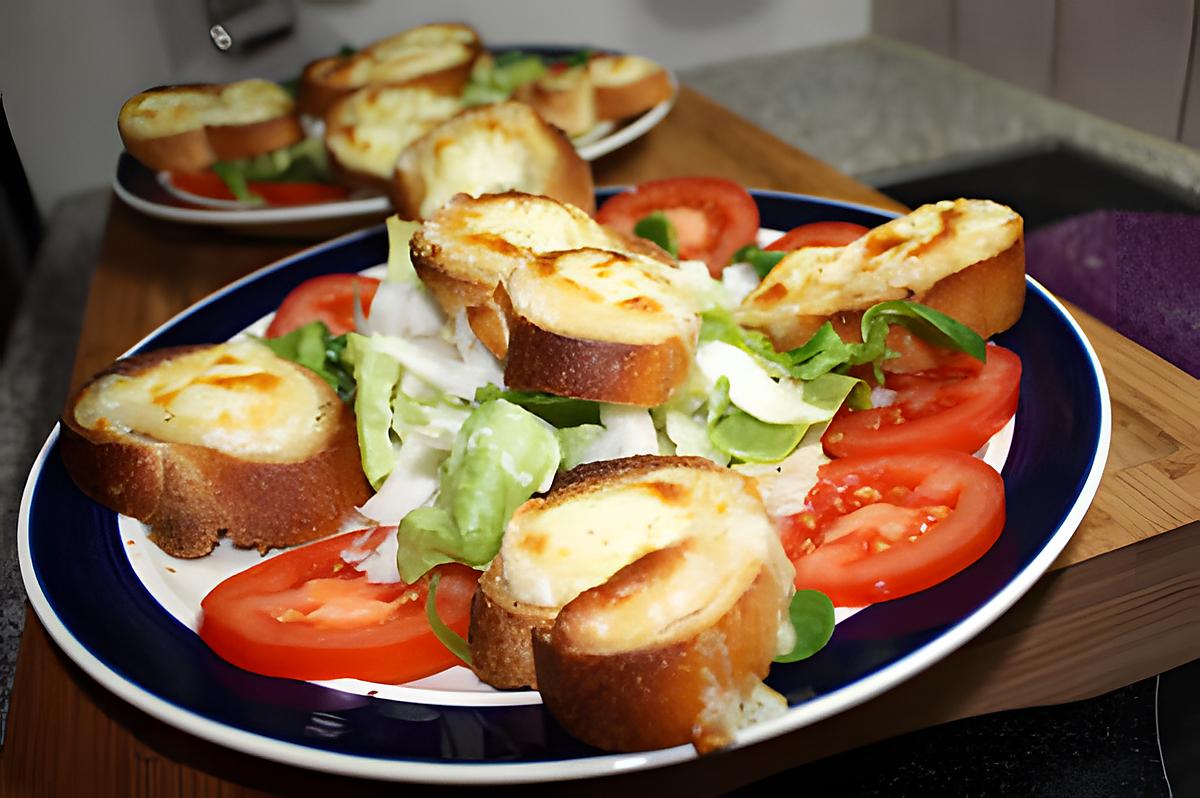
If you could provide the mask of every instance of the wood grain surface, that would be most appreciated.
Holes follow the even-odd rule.
[[[957,652],[907,683],[840,716],[763,744],[671,768],[571,785],[574,794],[611,794],[613,790],[688,789],[706,794],[738,786],[795,764],[908,730],[980,713],[1089,697],[1200,657],[1200,524],[1200,506],[1200,383],[1083,313],[1075,312],[1105,366],[1115,413],[1112,449],[1096,503],[1052,572],[992,627]],[[243,796],[345,792],[394,795],[399,787],[317,774],[235,753],[166,726],[106,692],[62,655],[30,612],[20,655],[5,747],[0,754],[0,795]],[[74,374],[77,385],[174,313],[238,277],[308,245],[303,238],[266,240],[151,220],[114,201],[89,298]],[[899,205],[684,88],[672,113],[648,135],[594,164],[599,186],[689,174],[721,175],[754,187],[809,193],[899,209]],[[519,788],[522,795],[563,792],[564,785]]]

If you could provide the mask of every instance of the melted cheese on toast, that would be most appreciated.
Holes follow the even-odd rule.
[[[136,374],[109,374],[93,383],[75,405],[75,420],[82,428],[140,435],[159,441],[202,446],[244,459],[265,462],[297,462],[322,447],[338,417],[328,406],[329,395],[299,366],[275,356],[267,347],[255,342],[240,342],[201,348],[161,362]]]

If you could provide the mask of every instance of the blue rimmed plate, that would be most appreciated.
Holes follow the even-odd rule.
[[[155,717],[198,736],[241,751],[290,764],[366,778],[453,783],[527,782],[595,776],[680,762],[696,756],[690,746],[626,755],[605,754],[573,740],[556,725],[533,695],[498,702],[494,693],[457,689],[371,695],[360,690],[259,676],[231,666],[211,653],[190,628],[189,617],[157,600],[158,588],[144,581],[129,549],[128,521],[86,499],[74,486],[60,462],[57,429],[49,437],[30,474],[21,503],[18,532],[22,572],[32,607],[65,653],[105,687]],[[768,683],[790,699],[787,714],[739,734],[739,746],[772,737],[848,709],[907,679],[956,649],[1010,607],[1050,565],[1077,528],[1097,488],[1109,445],[1110,411],[1107,388],[1094,352],[1077,324],[1045,290],[1031,280],[1023,317],[997,340],[1023,358],[1021,397],[1004,470],[1009,524],[995,546],[980,560],[948,581],[915,595],[865,609],[841,622],[829,646],[809,661],[773,667]],[[271,312],[291,288],[313,275],[366,269],[386,261],[386,232],[378,226],[319,245],[256,272],[181,313],[135,346],[132,352],[179,344],[224,341]],[[755,191],[765,228],[784,229],[809,221],[840,220],[875,225],[891,217],[875,209],[807,196]]]

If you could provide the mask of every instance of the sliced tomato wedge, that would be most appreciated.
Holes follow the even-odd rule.
[[[811,246],[830,247],[845,246],[870,231],[868,227],[848,222],[827,221],[806,224],[794,228],[764,248],[768,251],[791,251]]]
[[[1021,361],[1012,351],[989,344],[986,365],[964,354],[943,352],[941,364],[935,368],[911,374],[895,374],[887,376],[886,389],[896,391],[894,403],[886,407],[858,410],[843,407],[829,424],[822,438],[826,454],[834,458],[949,449],[970,453],[978,451],[988,439],[1002,428],[1016,411],[1021,371]]]
[[[350,192],[344,187],[331,184],[307,182],[248,181],[247,189],[260,197],[268,204],[285,206],[310,204],[346,199]],[[197,172],[171,172],[170,177],[172,184],[183,191],[208,198],[233,201],[237,199],[217,174],[210,171]]]
[[[459,661],[436,639],[426,617],[427,577],[414,584],[374,584],[341,557],[347,549],[369,550],[381,544],[396,527],[381,527],[342,534],[277,555],[221,582],[203,599],[199,635],[215,653],[240,668],[270,676],[314,680],[347,677],[386,683],[400,683],[438,673]],[[465,637],[469,621],[469,610],[479,571],[456,564],[437,567],[441,575],[436,597],[437,614],[453,629]]]
[[[754,243],[759,227],[759,212],[753,197],[739,184],[725,179],[705,177],[685,177],[650,181],[636,186],[633,190],[612,196],[597,209],[596,219],[604,224],[631,235],[638,221],[656,211],[663,211],[674,227],[679,239],[679,258],[685,260],[703,260],[716,277],[728,263],[735,252],[744,245]]]
[[[973,563],[993,545],[1003,529],[1005,517],[1003,480],[990,466],[966,453],[946,451],[835,460],[818,469],[818,481],[806,498],[808,509],[785,520],[783,544],[796,569],[795,587],[824,591],[837,606],[862,606],[915,593],[943,581]]]
[[[364,314],[369,312],[373,299],[381,281],[377,279],[355,274],[330,274],[309,279],[297,286],[283,300],[266,332],[266,337],[278,337],[316,320],[324,322],[332,334],[338,335],[355,330],[354,307],[355,294],[359,297]]]

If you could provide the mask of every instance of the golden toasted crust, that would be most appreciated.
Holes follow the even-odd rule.
[[[303,132],[295,115],[293,103],[280,86],[254,79],[226,84],[207,84],[158,87],[139,93],[124,103],[118,117],[118,131],[128,152],[140,162],[155,170],[192,172],[207,169],[216,161],[244,158],[292,145],[303,138]],[[226,123],[230,117],[247,119],[240,123]]]
[[[860,320],[865,309],[881,300],[910,299],[930,306],[962,322],[986,339],[1012,326],[1022,314],[1025,286],[1022,219],[1004,206],[970,199],[924,206],[913,213],[875,229],[853,244],[840,248],[813,248],[790,253],[761,285],[748,296],[736,313],[739,323],[766,332],[780,351],[802,346],[820,326],[828,320],[845,340],[861,341]],[[879,288],[860,290],[833,313],[805,313],[804,287],[814,285],[824,290],[823,281],[806,276],[840,270],[866,274],[894,272]],[[888,336],[891,348],[911,354],[884,364],[891,371],[913,371],[928,363],[928,348],[916,342],[908,332],[895,327]],[[932,261],[938,264],[937,280],[910,275]],[[924,229],[910,230],[915,223],[924,223]]]
[[[548,122],[560,129],[569,136],[578,136],[590,130],[597,122],[596,97],[586,67],[579,66],[556,73],[552,72],[519,87],[514,93],[513,98],[529,105]]]
[[[558,609],[525,604],[515,599],[507,589],[503,577],[502,557],[497,556],[481,578],[472,602],[469,635],[472,657],[472,667],[481,680],[497,688],[510,689],[525,687],[538,688],[531,645],[531,632],[551,628]]]
[[[119,361],[93,378],[71,400],[63,414],[60,447],[65,466],[78,486],[92,499],[120,513],[136,518],[151,527],[151,538],[168,554],[189,559],[209,553],[224,533],[239,547],[266,550],[303,543],[337,531],[343,519],[370,496],[370,489],[362,473],[354,419],[350,410],[315,373],[296,366],[324,395],[328,412],[337,413],[337,421],[321,449],[295,462],[253,462],[204,446],[160,441],[135,433],[121,433],[107,428],[87,429],[77,423],[75,409],[87,388],[106,375],[139,375],[172,358],[205,348],[197,345],[159,350]]]
[[[748,590],[715,623],[684,640],[661,646],[599,656],[577,649],[573,641],[572,627],[596,608],[619,603],[630,595],[651,588],[663,572],[677,567],[684,551],[677,546],[652,552],[621,570],[609,581],[578,596],[561,610],[551,630],[535,630],[532,644],[541,698],[556,720],[573,736],[607,751],[637,751],[693,743],[701,753],[729,744],[735,730],[722,721],[723,710],[713,704],[744,701],[768,671],[778,645],[779,598],[783,589],[773,571],[764,564]]]
[[[365,86],[422,87],[441,95],[455,96],[460,95],[468,80],[475,59],[482,51],[482,44],[476,32],[468,26],[456,23],[438,23],[409,29],[377,41],[360,52],[350,55],[319,58],[309,63],[302,72],[298,94],[298,106],[301,112],[317,118],[323,117],[338,100]]]
[[[687,377],[693,344],[677,337],[650,344],[634,344],[567,337],[542,328],[515,314],[508,319],[509,334],[504,383],[513,390],[543,391],[557,395],[645,407],[655,407],[667,401],[673,391]]]
[[[596,114],[600,120],[618,120],[638,115],[671,98],[673,90],[667,70],[645,59],[639,59],[641,68],[622,74],[621,64],[637,56],[599,55],[589,60],[589,69],[595,93]]]
[[[509,102],[466,109],[408,146],[397,163],[392,188],[392,204],[403,219],[427,218],[459,192],[476,196],[514,190],[549,197],[572,204],[591,214],[595,207],[590,165],[580,157],[566,137],[523,103]]]

